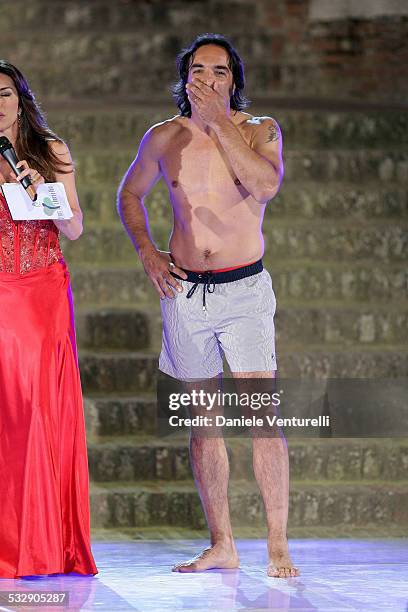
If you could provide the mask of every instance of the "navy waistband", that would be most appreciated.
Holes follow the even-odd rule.
[[[175,273],[171,272],[173,276],[181,280],[185,280],[194,283],[187,293],[185,298],[191,298],[199,284],[203,284],[203,310],[206,310],[206,293],[213,293],[216,284],[226,283],[238,280],[262,272],[263,268],[262,259],[255,262],[232,270],[221,272],[214,272],[210,271],[200,272],[196,272],[182,268],[181,268],[187,275],[187,279],[181,279],[181,277]]]
[[[217,284],[231,282],[259,273],[263,270],[263,265],[262,258],[254,263],[223,272],[212,272],[211,270],[203,272],[196,272],[179,267],[181,269],[187,274],[187,279],[183,279],[175,273],[171,272],[172,275],[179,279],[195,283],[206,283]]]

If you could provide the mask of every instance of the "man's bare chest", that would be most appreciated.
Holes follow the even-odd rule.
[[[171,143],[161,161],[161,166],[164,177],[169,187],[175,188],[178,186],[193,189],[199,186],[210,190],[229,189],[236,190],[240,184],[235,174],[227,156],[219,143],[208,137],[190,137]]]

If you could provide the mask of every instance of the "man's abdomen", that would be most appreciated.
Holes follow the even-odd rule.
[[[263,257],[264,247],[263,235],[260,231],[255,234],[229,234],[224,237],[215,236],[206,232],[205,235],[198,236],[179,231],[175,229],[172,234],[169,245],[170,250],[176,265],[195,270],[210,270],[247,264]]]

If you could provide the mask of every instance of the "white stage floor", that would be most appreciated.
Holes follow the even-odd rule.
[[[15,580],[0,579],[0,591],[62,590],[70,593],[70,610],[132,611],[198,611],[211,610],[215,612],[227,610],[332,611],[338,612],[356,610],[367,612],[373,611],[408,612],[408,540],[401,539],[387,540],[290,540],[290,550],[294,564],[300,568],[301,577],[286,579],[271,578],[266,575],[267,556],[265,542],[261,540],[237,540],[241,561],[240,570],[213,570],[197,574],[183,574],[170,572],[173,563],[190,558],[209,543],[203,540],[93,542],[93,551],[100,574],[94,577],[71,575],[32,577]],[[22,607],[18,610],[48,610],[56,612],[64,608],[43,606],[35,608]],[[3,605],[0,611],[17,610]]]

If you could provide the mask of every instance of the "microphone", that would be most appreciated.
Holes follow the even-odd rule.
[[[8,163],[16,175],[17,176],[22,173],[22,169],[17,167],[18,159],[15,151],[11,143],[7,137],[3,136],[0,139],[0,154]],[[37,199],[37,195],[35,189],[32,184],[31,178],[29,176],[25,176],[20,182],[24,188],[27,192],[32,201],[34,201]]]

